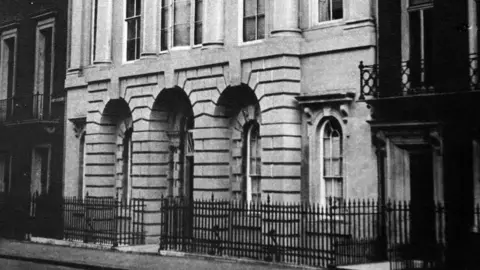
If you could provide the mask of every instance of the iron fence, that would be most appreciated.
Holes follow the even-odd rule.
[[[401,61],[398,72],[400,78],[399,85],[399,89],[398,93],[388,93],[394,96],[404,96],[420,94],[433,93],[435,92],[433,66],[431,60],[420,59],[418,60]],[[370,96],[377,99],[380,95],[380,74],[382,71],[378,64],[370,65],[365,65],[361,61],[359,66],[360,72],[360,99],[365,99],[365,97]],[[480,90],[480,70],[478,64],[478,54],[470,54],[468,63],[469,69],[468,79],[469,81],[469,90]],[[391,72],[390,70],[385,72]]]
[[[260,260],[273,261],[319,267],[327,267],[389,261],[392,270],[409,269],[441,269],[444,263],[446,246],[445,233],[446,212],[443,204],[412,205],[407,201],[398,201],[381,204],[372,200],[352,200],[328,205],[297,203],[262,202],[250,203],[217,199],[213,197],[209,199],[188,200],[183,198],[163,198],[161,212],[162,226],[159,249],[235,257],[245,257]],[[480,205],[475,208],[475,225],[480,230]]]
[[[34,195],[32,198],[30,212],[31,226],[30,233],[34,236],[50,236],[55,234],[50,231],[54,228],[61,231],[58,235],[67,240],[116,246],[121,245],[135,245],[144,244],[145,239],[144,222],[145,203],[144,199],[132,199],[128,202],[120,201],[114,198],[96,198],[88,197],[84,198],[68,197],[57,200],[44,196]],[[54,224],[59,224],[59,226],[51,226]]]
[[[358,263],[383,260],[379,235],[378,204],[371,200],[342,202],[335,205],[326,206],[315,204],[270,202],[269,197],[266,202],[246,203],[239,201],[218,200],[213,198],[192,201],[181,198],[162,198],[162,233],[160,241],[160,249],[248,258],[271,261],[326,267],[334,265]]]

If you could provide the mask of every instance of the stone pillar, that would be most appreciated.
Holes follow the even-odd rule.
[[[157,18],[159,17],[158,10],[158,1],[143,1],[142,19],[141,23],[142,27],[142,42],[141,57],[156,56],[158,48],[157,47],[158,37],[157,32]]]
[[[273,2],[274,6],[273,19],[273,27],[271,33],[275,36],[295,36],[300,35],[300,31],[298,21],[298,0],[277,0]]]
[[[100,16],[97,16],[97,25],[98,25],[96,33],[96,48],[94,64],[111,64],[111,56],[112,34],[112,0],[103,0],[98,2],[98,7],[97,11]]]
[[[83,41],[82,36],[82,24],[83,18],[82,20],[83,8],[83,0],[72,0],[71,15],[71,31],[70,38],[71,38],[70,42],[71,46],[70,55],[70,62],[69,71],[76,71],[80,70],[82,63],[82,45]]]
[[[225,7],[224,0],[204,0],[204,10],[205,18],[204,16],[203,35],[203,47],[212,47],[223,46],[224,42],[224,5]]]

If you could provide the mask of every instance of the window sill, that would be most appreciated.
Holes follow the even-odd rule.
[[[237,45],[241,47],[246,46],[254,45],[264,43],[266,39],[264,38],[265,39],[260,39],[249,41],[242,41]]]
[[[309,29],[305,29],[305,31],[312,31],[322,29],[335,27],[340,26],[346,24],[346,20],[344,19],[336,19],[338,20],[333,20],[321,22],[313,22]]]

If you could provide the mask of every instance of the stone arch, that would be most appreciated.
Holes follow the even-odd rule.
[[[258,126],[258,129],[261,130],[261,111],[259,102],[253,90],[244,84],[236,87],[229,87],[223,91],[217,103],[215,114],[223,119],[228,130],[230,154],[230,178],[231,192],[234,199],[244,199],[247,197],[245,188],[248,177],[245,173],[247,167],[245,158],[246,150],[246,135],[248,131],[248,127],[253,124]],[[257,146],[259,150],[259,155],[258,160],[261,167],[261,157],[262,153],[261,142],[261,136],[258,134],[258,142]],[[260,180],[260,171],[258,177]],[[261,190],[261,186],[258,188]]]
[[[114,177],[114,181],[113,185],[115,189],[114,193],[117,198],[122,194],[126,194],[122,198],[126,200],[131,197],[131,187],[132,183],[131,178],[131,161],[132,151],[131,147],[127,150],[123,141],[128,130],[133,130],[133,124],[131,111],[127,102],[123,98],[111,99],[107,103],[101,114],[100,125],[102,128],[99,133],[107,135],[109,137],[104,138],[105,148],[109,148],[110,152],[114,154],[114,163],[113,167]],[[125,164],[125,156],[129,157],[126,162],[129,164]],[[124,151],[128,151],[129,153],[125,155]],[[130,146],[131,144],[131,136],[130,138]]]
[[[151,165],[155,175],[159,176],[156,181],[161,180],[158,184],[164,188],[163,194],[169,196],[192,196],[193,188],[193,146],[192,131],[194,127],[194,120],[192,106],[188,97],[184,91],[178,87],[162,89],[156,98],[151,111],[150,120],[150,139],[151,148],[156,150],[150,154],[150,159],[154,161]]]

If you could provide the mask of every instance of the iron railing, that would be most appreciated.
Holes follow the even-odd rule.
[[[409,202],[402,201],[388,203],[386,209],[388,218],[386,226],[387,230],[389,259],[392,270],[429,269],[444,269],[445,265],[445,250],[447,245],[446,238],[446,214],[445,207],[441,204],[433,204],[435,203],[412,206]]]
[[[387,93],[391,96],[407,96],[412,95],[433,93],[435,92],[433,70],[432,64],[427,64],[424,59],[415,61],[411,60],[402,62],[398,71],[400,76],[399,87],[399,91],[396,93]],[[378,64],[372,65],[365,65],[361,61],[359,66],[360,72],[360,99],[362,100],[369,96],[377,99],[380,95],[380,79],[381,68]],[[480,70],[478,66],[478,54],[472,54],[469,58],[469,91],[480,90]]]
[[[17,95],[0,101],[0,122],[20,121],[37,120],[47,120],[51,118],[51,96],[45,94],[35,93],[37,94],[25,95]]]
[[[121,245],[139,245],[145,242],[144,221],[145,203],[144,199],[132,199],[127,202],[120,201],[114,198],[96,198],[88,197],[84,198],[68,197],[57,200],[53,200],[47,196],[35,195],[31,199],[30,217],[32,226],[30,233],[34,236],[45,236],[49,235],[48,230],[54,222],[60,222],[62,226],[54,226],[62,230],[60,234],[67,240],[116,246]],[[54,209],[60,209],[56,212]],[[52,213],[58,213],[53,216]]]
[[[399,201],[380,204],[372,200],[356,200],[344,201],[332,206],[325,206],[317,204],[293,203],[259,202],[248,204],[240,201],[218,200],[213,197],[209,199],[188,200],[181,198],[162,198],[160,250],[174,250],[186,252],[247,258],[321,267],[327,267],[389,261],[392,270],[411,269],[438,269],[444,264],[446,243],[445,234],[446,211],[442,204],[412,205],[406,201]],[[475,225],[480,230],[480,205],[475,208]]]
[[[385,260],[380,253],[378,204],[370,200],[342,202],[333,207],[328,207],[317,204],[289,203],[278,203],[269,201],[246,203],[239,201],[218,200],[213,198],[209,199],[192,201],[180,198],[162,198],[162,232],[160,242],[160,249],[217,255],[223,255],[289,263],[325,267],[337,265],[368,262]]]

